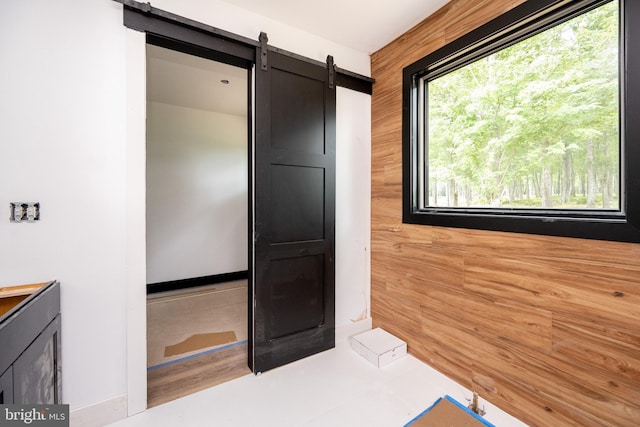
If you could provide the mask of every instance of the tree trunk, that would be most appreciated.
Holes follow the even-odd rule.
[[[447,199],[448,205],[449,207],[454,206],[452,207],[457,207],[459,202],[457,188],[455,179],[449,179],[447,182]]]
[[[540,178],[538,174],[534,174],[532,178],[533,178],[532,182],[533,186],[533,197],[541,197],[541,187]]]
[[[431,181],[431,182],[433,186],[432,188],[433,198],[432,204],[429,206],[438,206],[438,190],[437,179],[435,178],[434,177]]]
[[[466,205],[467,206],[471,206],[472,204],[473,199],[473,195],[471,187],[467,185],[464,192],[465,193]]]
[[[570,151],[566,151],[564,157],[562,179],[561,196],[562,204],[564,205],[568,204],[571,196],[572,172],[572,156]]]
[[[542,180],[541,184],[542,208],[553,208],[552,188],[553,186],[551,168],[548,164],[544,164],[542,171]]]
[[[516,183],[512,182],[508,185],[508,190],[509,206],[512,207],[513,205],[515,188],[515,184]]]
[[[611,205],[611,174],[609,170],[605,170],[602,181],[602,205],[603,209],[610,209]]]
[[[594,153],[593,140],[588,140],[586,145],[587,165],[587,206],[585,206],[589,209],[595,208],[595,191],[596,185],[595,174]]]
[[[603,173],[601,185],[602,191],[602,209],[610,209],[612,200],[611,193],[611,170],[605,166]],[[608,146],[604,143],[604,158],[607,159],[608,157]]]

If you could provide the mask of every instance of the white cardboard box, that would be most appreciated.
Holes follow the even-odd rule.
[[[371,362],[374,366],[379,367],[383,366],[405,355],[407,351],[407,347],[406,343],[393,335],[380,328],[376,328],[351,337],[351,346],[356,352]]]

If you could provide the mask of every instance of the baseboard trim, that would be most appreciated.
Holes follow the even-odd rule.
[[[70,425],[74,427],[101,427],[123,419],[127,418],[127,395],[124,394],[105,401],[72,410],[70,413]]]
[[[348,343],[349,338],[359,333],[372,329],[372,318],[369,317],[349,324],[338,326],[335,333],[336,337],[336,343]]]
[[[248,270],[244,271],[240,271],[207,276],[163,282],[147,284],[147,294],[177,290],[213,284],[226,282],[230,281],[248,279]]]

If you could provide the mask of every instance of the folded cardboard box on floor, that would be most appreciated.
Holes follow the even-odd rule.
[[[400,339],[380,328],[376,328],[351,337],[351,346],[356,352],[368,360],[376,367],[381,367],[407,354],[407,346],[406,342]]]

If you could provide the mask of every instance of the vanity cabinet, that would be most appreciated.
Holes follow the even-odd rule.
[[[61,341],[60,284],[55,281],[47,283],[0,288],[0,404],[62,404],[61,385]]]

